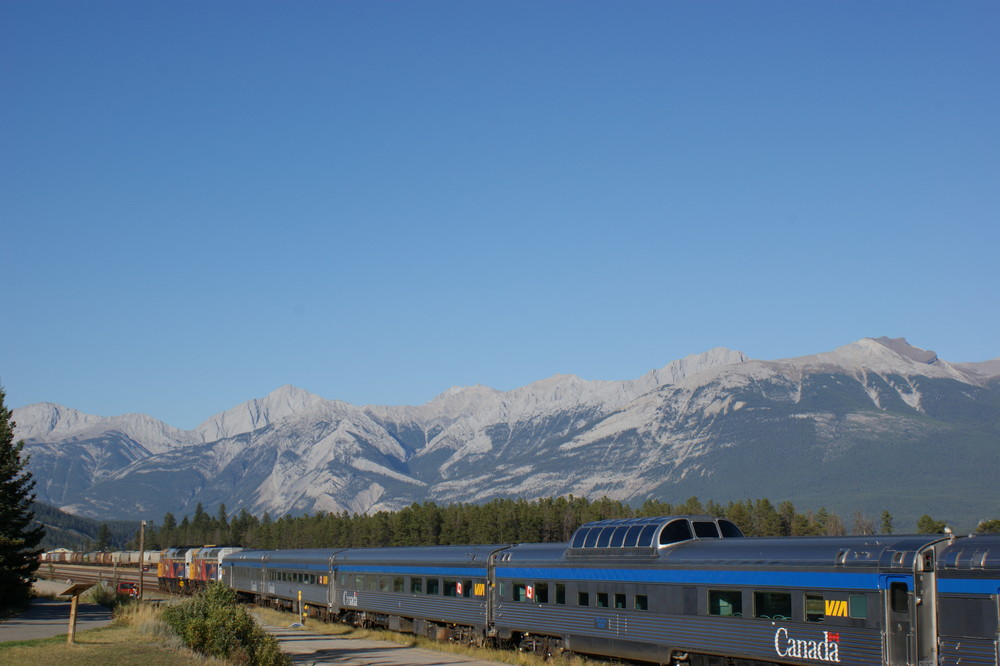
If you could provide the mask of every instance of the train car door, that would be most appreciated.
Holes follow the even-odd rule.
[[[883,575],[880,578],[880,586],[882,590],[884,614],[884,647],[885,663],[891,666],[900,666],[912,664],[911,652],[913,623],[912,612],[911,576]]]

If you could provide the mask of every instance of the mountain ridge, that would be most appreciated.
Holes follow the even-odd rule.
[[[1000,359],[976,363],[951,364],[901,338],[865,338],[827,352],[765,362],[722,347],[685,357],[630,381],[585,380],[573,375],[555,375],[506,392],[483,386],[452,387],[421,406],[350,405],[288,385],[213,416],[191,431],[181,431],[143,415],[102,418],[54,405],[15,409],[16,436],[25,438],[42,499],[81,514],[96,515],[134,505],[181,512],[196,502],[275,514],[326,511],[361,512],[400,508],[415,501],[468,502],[499,496],[602,495],[629,501],[687,493],[718,499],[773,495],[831,504],[843,501],[831,486],[892,498],[888,487],[879,490],[851,481],[851,475],[866,479],[865,460],[892,461],[902,441],[919,455],[920,478],[942,478],[942,467],[925,469],[925,459],[939,458],[934,437],[949,437],[974,456],[994,455],[1000,412]],[[952,465],[980,484],[983,470],[963,463]],[[155,488],[174,487],[177,495],[156,501]],[[795,455],[820,471],[796,468]],[[901,498],[915,494],[905,485],[896,491]]]

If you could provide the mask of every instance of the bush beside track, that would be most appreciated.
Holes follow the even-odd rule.
[[[203,654],[228,660],[237,664],[252,664],[260,666],[285,666],[291,663],[289,657],[281,652],[277,640],[266,633],[237,601],[236,592],[224,584],[215,582],[209,585],[205,591],[192,598],[165,608],[162,615],[165,622],[176,631],[190,648]]]

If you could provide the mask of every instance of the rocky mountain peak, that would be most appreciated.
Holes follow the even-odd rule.
[[[205,442],[210,442],[244,433],[252,432],[291,416],[305,411],[325,401],[322,398],[303,389],[286,384],[264,397],[251,400],[210,418],[195,429],[195,433]]]
[[[42,402],[25,406],[17,409],[15,417],[16,425],[15,438],[20,439],[28,439],[45,440],[51,438],[64,438],[70,436],[102,421],[102,417],[87,414],[71,408],[48,402]]]
[[[105,417],[87,414],[74,409],[51,403],[37,403],[17,409],[15,415],[17,426],[15,436],[20,439],[48,442],[86,439],[110,431],[115,431],[136,442],[141,442],[146,449],[153,453],[159,453],[179,444],[186,444],[192,442],[189,433],[173,427],[145,414],[128,414],[111,417]]]
[[[922,349],[909,344],[905,338],[890,338],[884,336],[872,339],[902,356],[919,363],[932,364],[939,360],[936,353],[932,351]]]

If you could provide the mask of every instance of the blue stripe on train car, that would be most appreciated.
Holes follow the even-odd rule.
[[[833,572],[687,570],[640,569],[541,568],[521,567],[496,567],[497,578],[514,579],[548,579],[557,580],[695,584],[707,585],[758,586],[771,587],[821,589],[886,589],[878,574],[847,573]]]
[[[334,568],[337,572],[352,573],[372,573],[391,574],[432,575],[466,577],[484,577],[488,574],[486,568],[458,567],[403,566],[355,565],[343,565],[335,564]]]
[[[939,593],[952,594],[978,594],[993,595],[997,594],[1000,587],[1000,579],[976,579],[954,578],[938,578],[937,587]]]

